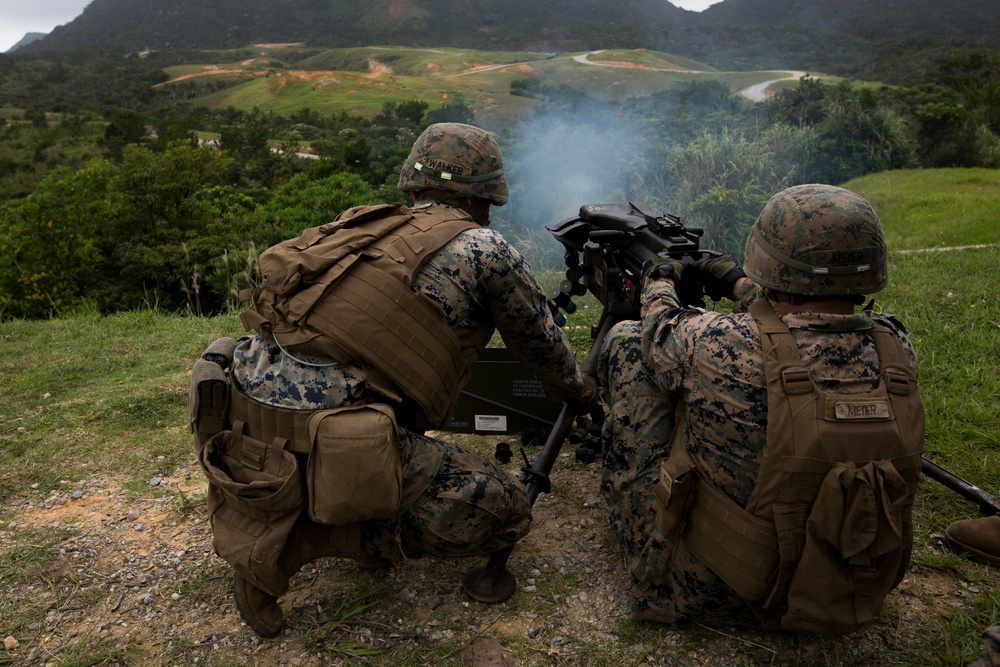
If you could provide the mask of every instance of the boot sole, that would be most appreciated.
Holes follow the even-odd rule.
[[[237,609],[240,615],[247,624],[257,634],[263,637],[272,637],[278,634],[284,626],[284,622],[277,626],[274,626],[264,621],[254,612],[246,593],[246,586],[250,584],[238,573],[234,573],[234,595]]]

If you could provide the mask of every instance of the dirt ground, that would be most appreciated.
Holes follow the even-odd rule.
[[[8,590],[0,627],[6,650],[0,650],[0,665],[319,665],[342,664],[474,665],[479,666],[593,664],[678,665],[863,665],[908,664],[886,654],[925,644],[939,629],[940,617],[961,609],[977,587],[930,569],[915,567],[891,596],[879,622],[847,638],[819,638],[707,628],[693,625],[673,627],[634,623],[628,619],[627,581],[617,545],[606,524],[607,506],[598,493],[599,466],[578,464],[563,452],[553,474],[554,492],[541,495],[535,505],[535,530],[515,548],[508,565],[519,581],[513,598],[496,606],[475,602],[463,592],[460,581],[469,567],[483,563],[483,559],[409,561],[382,572],[362,570],[353,561],[326,559],[306,566],[293,580],[290,592],[280,600],[288,621],[284,633],[274,640],[260,640],[241,620],[233,605],[230,568],[213,553],[204,502],[205,481],[194,461],[156,479],[140,495],[127,491],[114,476],[98,472],[49,494],[29,489],[5,514],[16,518],[0,528],[1,562],[16,564],[28,544],[47,543],[50,563],[44,571]],[[963,664],[977,656],[954,655],[949,664]],[[8,628],[14,618],[35,620]],[[517,458],[507,466],[516,475]]]

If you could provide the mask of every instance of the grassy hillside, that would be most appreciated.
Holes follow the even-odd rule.
[[[1000,199],[1000,171],[984,169],[939,169],[941,170],[891,171],[873,175],[850,182],[845,186],[866,194],[884,222],[890,249],[896,250],[1000,243],[1000,225],[995,207]]]
[[[528,77],[555,90],[564,85],[598,99],[617,100],[659,92],[684,81],[718,79],[734,90],[782,76],[772,72],[719,72],[697,61],[648,50],[612,50],[573,54],[492,52],[463,49],[429,49],[386,47],[369,47],[325,50],[302,60],[290,57],[295,48],[261,46],[254,57],[240,50],[238,60],[224,52],[205,52],[205,62],[167,68],[170,80],[160,86],[189,88],[195,104],[217,109],[231,106],[287,114],[305,107],[323,114],[345,112],[370,116],[377,114],[385,101],[423,100],[435,107],[459,96],[476,111],[478,122],[488,125],[516,117],[533,106],[533,100],[510,95],[511,82]]]
[[[1000,602],[1000,573],[950,554],[939,536],[950,521],[975,516],[974,506],[925,478],[916,505],[916,540],[911,570],[874,625],[855,635],[837,639],[634,623],[622,612],[621,561],[607,530],[595,470],[561,457],[553,473],[554,493],[539,500],[540,531],[516,551],[512,563],[523,586],[511,601],[492,608],[468,602],[457,588],[456,574],[472,563],[411,562],[394,568],[388,580],[374,578],[336,560],[295,581],[290,634],[272,643],[258,641],[233,613],[227,568],[213,556],[205,523],[204,484],[192,452],[185,419],[189,368],[203,347],[216,337],[241,335],[237,317],[185,318],[151,310],[104,317],[92,314],[57,321],[0,321],[0,368],[5,394],[0,413],[0,581],[10,593],[0,603],[5,632],[21,645],[0,658],[0,664],[22,664],[31,650],[59,655],[60,664],[323,664],[344,659],[379,665],[459,665],[459,653],[474,642],[491,641],[524,665],[573,664],[626,664],[648,655],[648,664],[899,665],[956,665],[977,657],[980,630],[995,622]],[[905,323],[920,360],[921,392],[927,411],[927,456],[990,491],[1000,492],[1000,375],[996,372],[1000,351],[1000,241],[992,215],[1000,206],[1000,173],[973,169],[883,173],[847,184],[870,199],[882,215],[890,247],[890,284],[877,301]],[[568,332],[581,355],[589,345],[587,330],[597,314],[590,307],[570,318]],[[472,438],[462,444],[491,457],[496,439]],[[962,250],[939,249],[966,243],[990,245]],[[372,604],[362,612],[359,598]]]

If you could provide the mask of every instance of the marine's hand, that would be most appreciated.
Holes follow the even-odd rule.
[[[683,269],[683,265],[678,259],[658,257],[647,262],[643,267],[642,282],[644,288],[650,279],[669,278],[675,281],[675,283],[680,281]]]
[[[573,412],[579,415],[592,413],[599,405],[600,401],[598,384],[594,378],[587,375],[583,375],[583,384],[581,389],[577,396],[567,402]]]
[[[734,287],[739,279],[745,277],[745,273],[729,255],[722,255],[701,261],[697,265],[698,269],[703,275],[705,282],[705,290],[709,297],[717,301],[722,298],[733,298]]]

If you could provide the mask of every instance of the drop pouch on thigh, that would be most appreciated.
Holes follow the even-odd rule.
[[[217,554],[254,585],[273,595],[280,596],[287,591],[288,578],[280,566],[279,559],[304,503],[304,496],[296,457],[284,448],[285,441],[281,439],[267,443],[245,436],[243,422],[234,422],[232,431],[225,431],[210,439],[201,451],[200,462],[209,482],[208,505],[213,531],[213,546]]]
[[[694,479],[696,473],[692,470],[693,466],[687,459],[672,456],[660,465],[660,479],[653,489],[655,510],[655,527],[661,538],[675,535],[686,519],[693,500]]]
[[[377,519],[395,519],[402,492],[401,432],[396,423],[392,408],[381,403],[316,412],[309,420],[309,432],[313,447],[308,460],[306,475],[309,500],[309,517],[318,524],[338,525]]]

